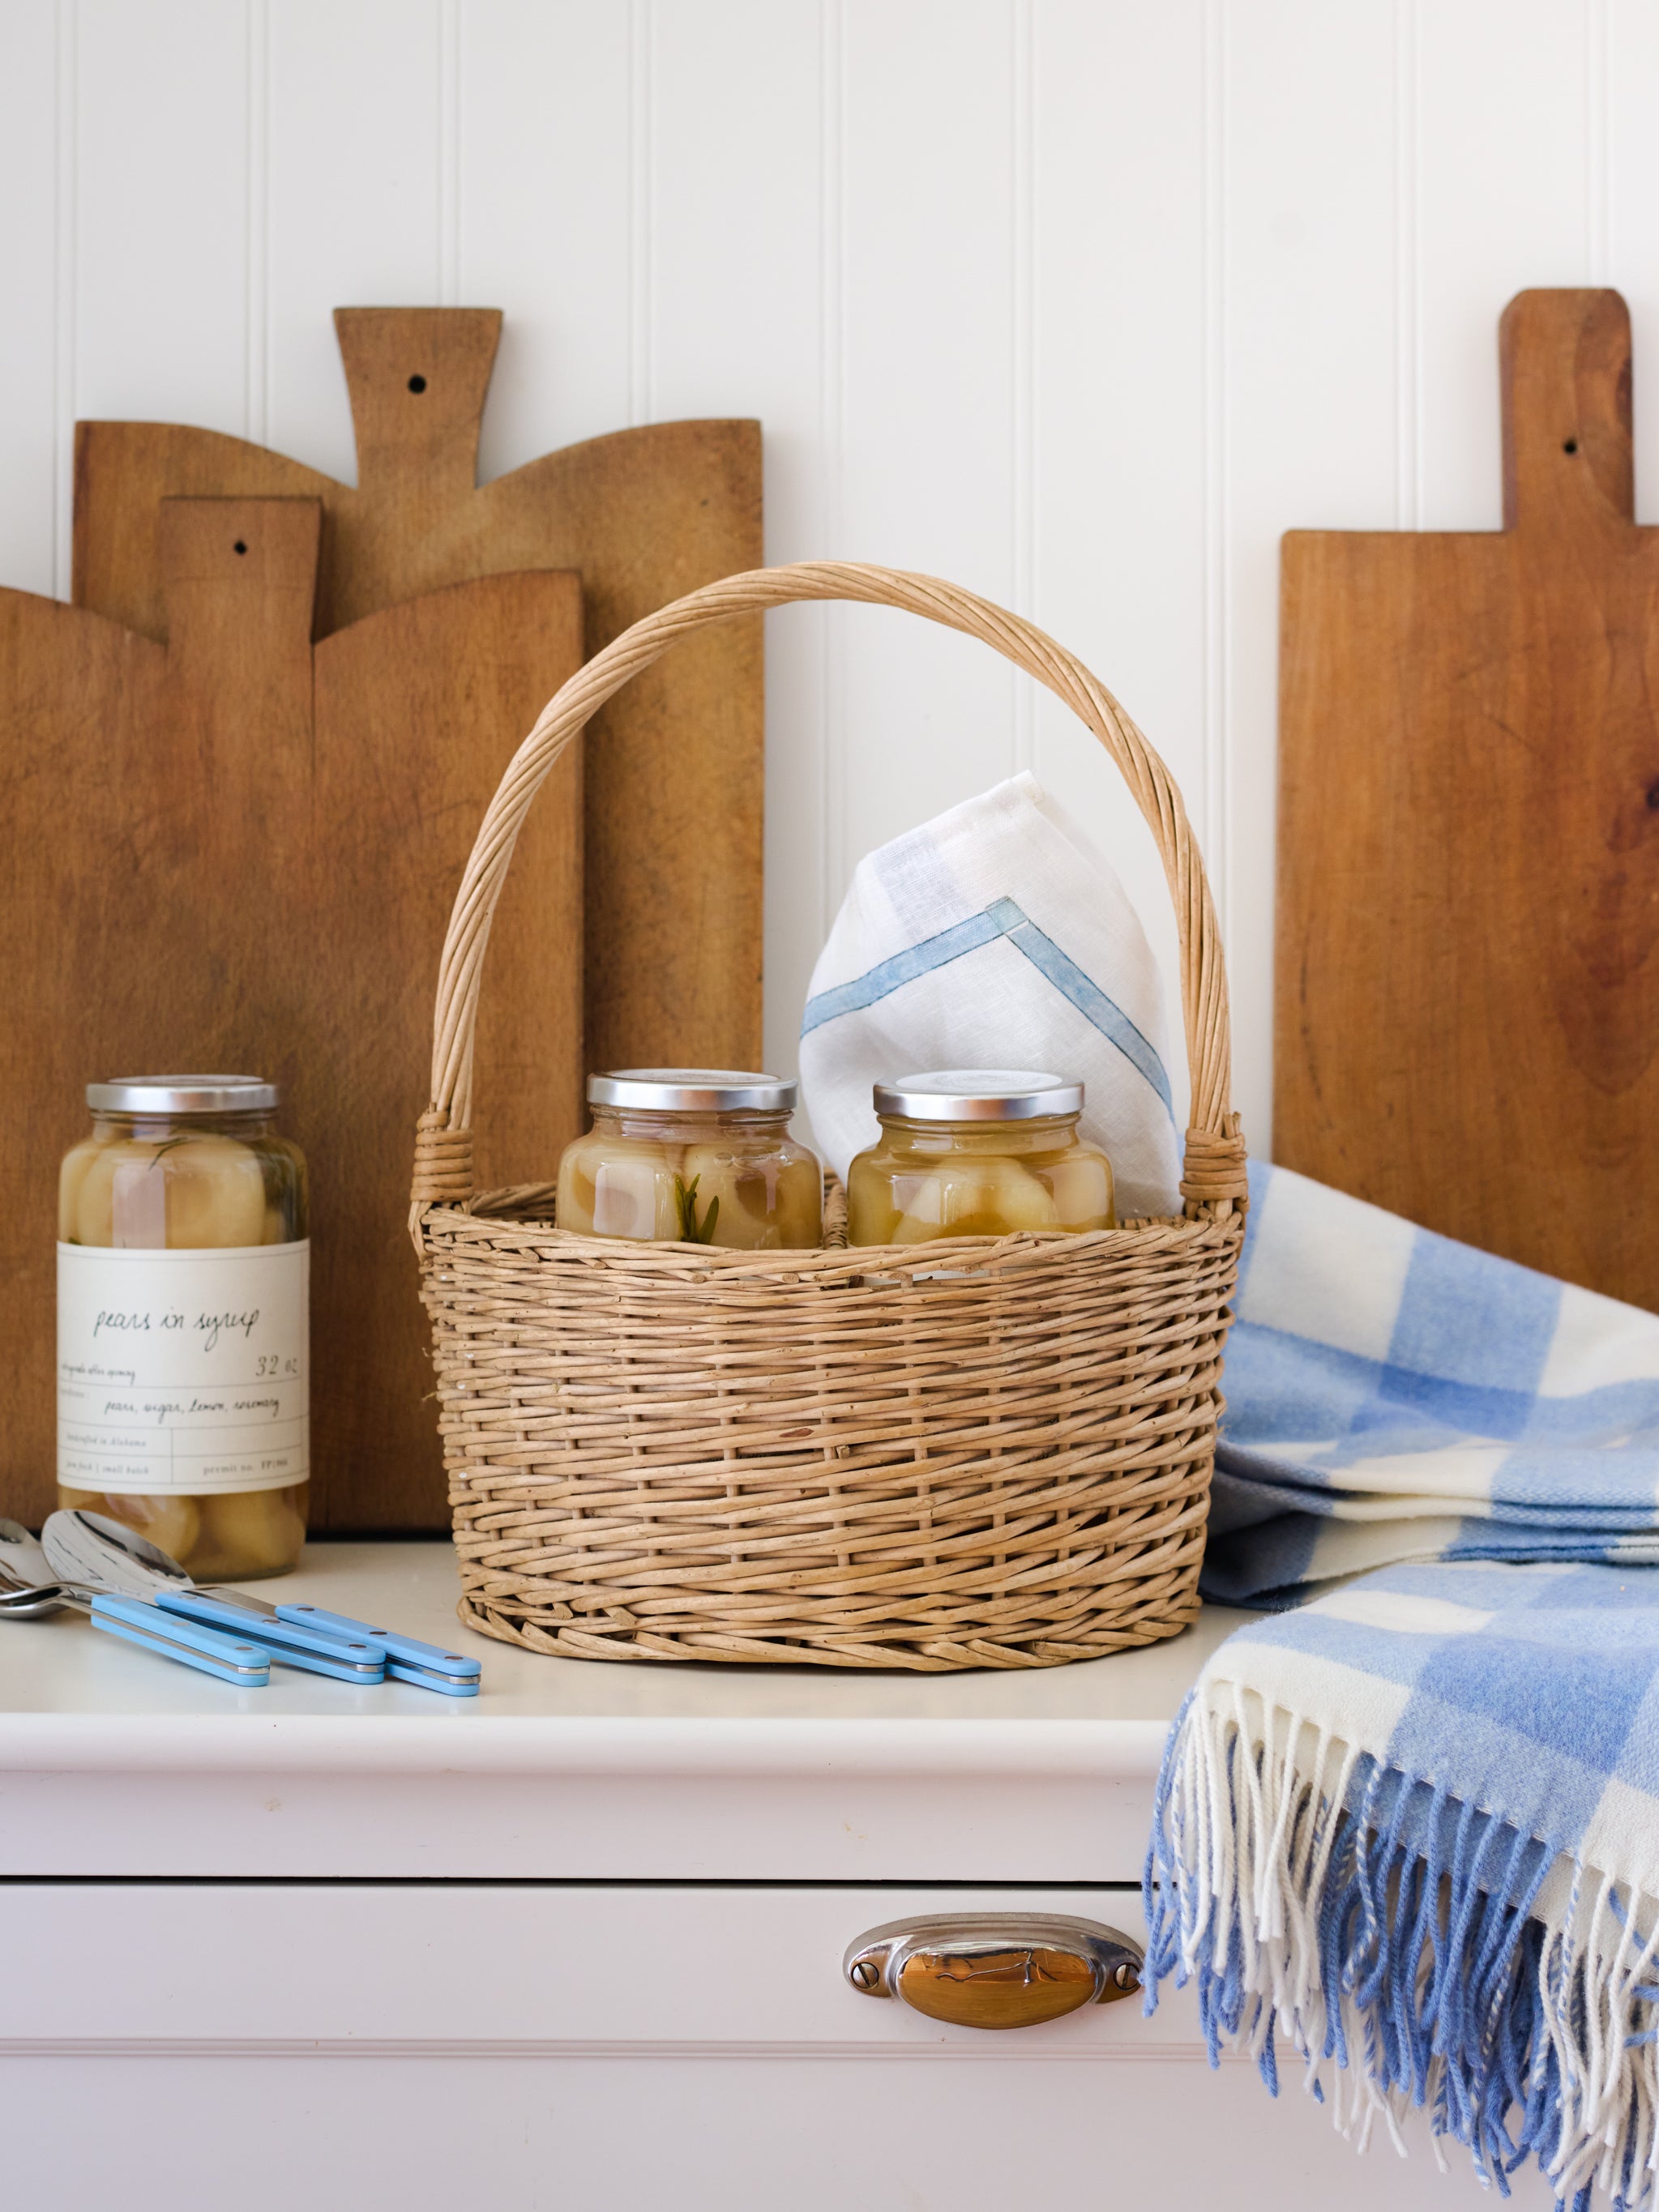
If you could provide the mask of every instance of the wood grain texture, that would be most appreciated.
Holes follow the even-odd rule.
[[[1629,315],[1615,291],[1522,292],[1501,320],[1505,526],[1500,533],[1288,533],[1283,553],[1274,1158],[1443,1232],[1624,1299],[1659,1309],[1659,532],[1633,523]]]
[[[87,1123],[82,1086],[96,1076],[210,1064],[267,1073],[284,1086],[282,1125],[307,1148],[313,1174],[313,1527],[441,1527],[446,1513],[441,1467],[424,1397],[433,1383],[406,1226],[408,1127],[427,1096],[430,991],[454,888],[483,809],[536,708],[580,662],[580,582],[568,572],[506,575],[456,586],[311,642],[322,509],[314,499],[163,501],[155,538],[166,643],[91,614],[19,592],[0,592],[0,963],[13,979],[10,1065],[15,1133],[0,1158],[0,1211],[15,1226],[10,1264],[0,1281],[0,1331],[32,1352],[0,1366],[1,1510],[34,1522],[52,1502],[55,1417],[51,1345],[57,1160]],[[580,1123],[580,763],[574,761],[550,807],[538,811],[490,947],[501,1012],[478,1038],[497,1109],[479,1137],[500,1179],[538,1172]]]
[[[632,429],[564,449],[477,488],[477,435],[502,319],[494,309],[340,309],[335,316],[357,437],[358,484],[351,488],[261,447],[216,434],[161,424],[94,422],[76,425],[74,557],[75,601],[155,638],[165,624],[154,516],[167,495],[269,495],[316,497],[324,512],[316,635],[455,581],[514,570],[569,568],[581,574],[589,655],[644,614],[702,584],[761,561],[761,426],[751,420],[691,420]],[[586,1006],[589,1064],[760,1064],[764,705],[760,627],[749,623],[699,639],[617,700],[595,724],[587,781]]]

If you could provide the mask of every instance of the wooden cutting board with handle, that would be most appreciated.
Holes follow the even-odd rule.
[[[1526,291],[1510,302],[1499,325],[1505,525],[1500,532],[1290,532],[1283,546],[1274,1146],[1276,1160],[1437,1230],[1616,1297],[1659,1310],[1659,530],[1633,521],[1630,319],[1619,294],[1601,289]]]
[[[159,501],[154,527],[164,644],[104,617],[19,592],[0,591],[0,969],[8,978],[8,1141],[0,1150],[0,1211],[9,1244],[0,1282],[0,1511],[36,1525],[54,1502],[55,1389],[52,1348],[57,1161],[87,1125],[83,1086],[90,1078],[206,1066],[267,1074],[283,1086],[281,1126],[307,1149],[313,1175],[313,1527],[441,1528],[447,1519],[424,1321],[406,1225],[410,1129],[428,1097],[431,996],[449,910],[482,811],[539,707],[581,663],[580,585],[568,571],[493,576],[431,592],[312,641],[322,504],[281,498]],[[579,762],[535,811],[490,941],[495,1027],[479,1039],[492,1115],[478,1133],[487,1182],[537,1180],[580,1121],[581,818]]]
[[[165,628],[155,515],[167,495],[303,495],[319,499],[324,513],[317,605],[317,636],[446,584],[508,571],[571,568],[582,577],[588,654],[644,615],[704,583],[763,563],[760,424],[751,420],[689,420],[634,428],[555,452],[480,488],[476,480],[480,425],[502,321],[495,309],[340,309],[334,317],[354,415],[359,482],[349,487],[266,449],[208,431],[159,424],[91,421],[76,426],[74,600],[155,639]],[[696,636],[630,684],[592,722],[586,795],[586,1046],[590,1066],[656,1064],[758,1066],[762,1054],[763,697],[759,619]]]

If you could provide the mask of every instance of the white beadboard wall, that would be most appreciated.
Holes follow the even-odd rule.
[[[1212,871],[1232,967],[1237,1098],[1258,1151],[1269,1141],[1277,539],[1286,526],[1496,526],[1500,508],[1495,324],[1505,300],[1526,284],[1618,283],[1636,320],[1639,512],[1659,507],[1659,8],[1655,0],[0,0],[0,584],[67,594],[72,425],[78,415],[184,419],[267,442],[344,477],[353,466],[347,401],[328,314],[336,304],[480,303],[507,319],[483,443],[486,474],[619,425],[695,414],[757,414],[766,425],[768,556],[852,556],[940,572],[1029,613],[1089,659],[1141,722],[1180,776]],[[1156,863],[1085,734],[975,647],[878,611],[797,610],[769,618],[768,1058],[787,1068],[811,959],[856,858],[904,825],[1030,765],[1117,851],[1168,956]]]

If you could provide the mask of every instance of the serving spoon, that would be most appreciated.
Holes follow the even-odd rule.
[[[335,1631],[290,1625],[240,1593],[199,1590],[180,1563],[134,1530],[105,1516],[79,1510],[61,1510],[47,1517],[40,1553],[46,1571],[62,1580],[152,1602],[167,1617],[253,1637],[276,1660],[291,1667],[361,1685],[375,1685],[386,1679],[386,1654],[365,1638],[349,1639]]]
[[[69,1607],[70,1600],[52,1571],[40,1543],[25,1527],[11,1519],[0,1517],[0,1611],[16,1618],[32,1618]]]
[[[84,1613],[95,1628],[161,1656],[244,1687],[264,1686],[269,1681],[270,1658],[265,1650],[240,1636],[227,1635],[208,1626],[175,1617],[141,1596],[102,1589],[56,1576],[41,1544],[17,1522],[0,1518],[0,1620],[29,1620],[64,1607]]]

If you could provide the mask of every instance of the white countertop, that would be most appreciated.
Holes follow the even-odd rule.
[[[478,1656],[484,1687],[477,1699],[450,1700],[399,1684],[365,1690],[276,1668],[268,1690],[241,1691],[96,1634],[78,1614],[0,1624],[0,1873],[487,1879],[1126,1881],[1138,1878],[1153,1782],[1168,1725],[1206,1656],[1246,1615],[1211,1608],[1183,1635],[1153,1647],[1056,1668],[943,1674],[568,1661],[522,1651],[460,1629],[453,1552],[441,1542],[315,1543],[281,1593]]]

